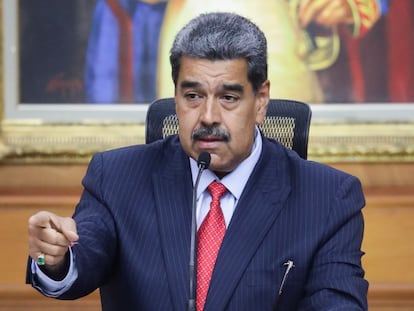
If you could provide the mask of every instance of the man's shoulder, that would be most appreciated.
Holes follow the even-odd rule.
[[[168,162],[169,159],[182,150],[177,138],[172,137],[162,140],[156,141],[150,144],[141,144],[122,147],[117,148],[100,152],[94,155],[91,161],[92,166],[102,167],[103,169],[112,170],[112,169],[119,170],[126,169],[134,167],[136,169],[145,170],[160,166],[164,163]]]
[[[299,156],[296,152],[284,146],[278,142],[271,140],[266,140],[271,143],[269,144],[266,143],[269,149],[273,159],[280,162],[276,165],[286,164],[286,169],[292,173],[301,175],[304,174],[308,176],[308,177],[313,176],[317,177],[326,176],[324,177],[330,176],[333,178],[346,178],[350,176],[350,174],[324,163],[314,161],[310,159],[304,159]],[[279,155],[275,157],[274,154]]]
[[[141,144],[119,147],[115,149],[107,150],[100,153],[105,157],[127,157],[148,157],[161,156],[166,153],[175,151],[180,146],[177,138],[172,136],[165,139],[159,140],[149,144]]]

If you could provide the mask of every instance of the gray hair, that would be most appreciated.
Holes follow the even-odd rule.
[[[246,60],[248,65],[248,79],[252,86],[254,93],[258,91],[263,82],[267,80],[267,44],[266,39],[263,33],[256,25],[246,18],[236,14],[230,13],[209,13],[202,14],[192,20],[177,33],[171,50],[170,59],[172,70],[172,79],[176,88],[182,56],[211,60],[231,60],[241,58]]]

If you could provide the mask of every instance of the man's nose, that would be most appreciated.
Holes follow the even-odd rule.
[[[220,105],[216,99],[212,98],[207,98],[201,109],[201,113],[200,117],[201,121],[202,122],[206,124],[216,124],[220,123],[221,119],[221,112]]]

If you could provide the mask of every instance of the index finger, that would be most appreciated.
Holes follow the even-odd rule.
[[[70,242],[74,242],[79,239],[76,228],[76,223],[72,218],[66,217],[61,217],[49,212],[45,211],[41,211],[34,215],[29,218],[29,231],[37,235],[38,229],[52,229],[60,233]]]
[[[50,218],[53,214],[49,212],[45,211],[41,211],[33,215],[29,218],[29,226],[40,228],[52,228],[52,224],[50,222]]]

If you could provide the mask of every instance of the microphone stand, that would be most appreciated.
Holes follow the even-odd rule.
[[[208,168],[210,163],[211,158],[210,154],[206,152],[202,152],[199,156],[197,161],[199,170],[193,190],[192,203],[191,233],[190,255],[189,266],[189,281],[190,281],[188,306],[187,311],[196,311],[196,307],[195,303],[196,299],[196,271],[195,267],[196,259],[196,248],[197,232],[196,215],[197,195],[198,185],[202,174],[204,170]]]

